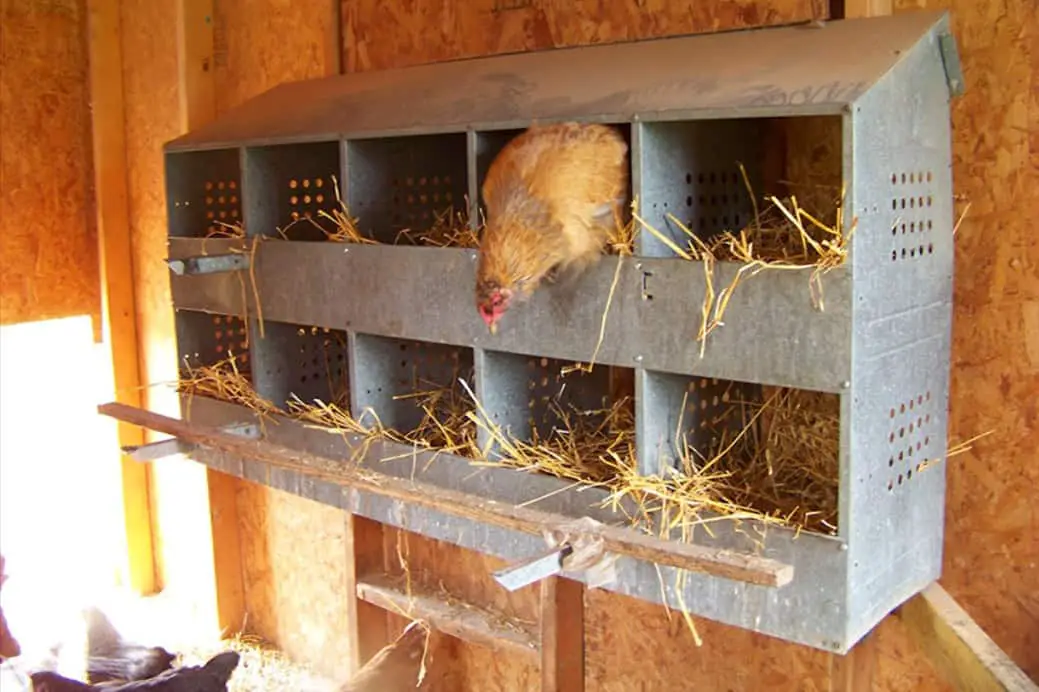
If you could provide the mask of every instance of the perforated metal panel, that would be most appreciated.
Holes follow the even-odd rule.
[[[245,322],[239,317],[231,315],[213,314],[189,310],[177,310],[175,314],[175,327],[177,338],[179,364],[182,369],[186,363],[191,367],[211,366],[234,355],[240,371],[248,377],[251,369],[251,357],[248,347],[247,330]]]
[[[473,355],[471,350],[446,345],[356,334],[352,354],[352,380],[355,384],[353,397],[355,417],[360,417],[367,408],[373,410],[385,426],[405,433],[416,429],[424,417],[419,400],[408,395],[442,389],[461,391],[458,379],[465,379],[473,387]]]
[[[657,230],[683,248],[689,246],[689,238],[667,217],[672,216],[703,240],[720,232],[741,230],[753,217],[753,204],[739,168],[739,163],[743,164],[753,189],[758,193],[763,189],[762,180],[765,128],[760,120],[709,120],[690,122],[644,123],[640,130],[639,150],[641,174],[640,208],[645,219]],[[674,256],[674,252],[653,235],[644,232],[640,236],[640,255],[654,257]]]
[[[665,467],[675,468],[685,445],[708,458],[720,451],[722,444],[737,435],[750,423],[742,413],[761,400],[761,387],[755,384],[701,377],[694,377],[641,370],[636,389],[638,395],[637,422],[640,469],[645,474],[663,474]]]
[[[245,159],[246,165],[248,217],[250,221],[247,231],[250,236],[282,237],[289,240],[308,241],[326,241],[325,232],[335,231],[335,224],[318,213],[323,210],[328,214],[337,208],[335,185],[337,180],[342,194],[340,151],[339,141],[251,148],[246,150]]]
[[[899,74],[884,78],[856,107],[849,128],[854,149],[849,165],[860,226],[853,253],[856,299],[854,373],[844,422],[849,432],[841,520],[850,548],[849,636],[857,638],[885,614],[924,585],[940,576],[942,562],[952,308],[953,234],[954,219],[949,151],[952,130],[944,111],[948,96],[937,37],[933,35],[912,50]]]
[[[401,235],[402,230],[422,231],[429,227],[438,215],[450,209],[463,211],[468,190],[465,134],[450,134],[348,141],[347,145],[349,207],[360,220],[362,232],[382,243],[412,244],[409,237]]]
[[[170,237],[187,237],[202,238],[223,228],[220,223],[232,225],[242,220],[241,178],[239,161],[240,149],[219,150],[195,152],[165,157],[167,204]]]
[[[308,404],[316,399],[348,408],[350,403],[348,348],[348,336],[345,331],[268,321],[264,322],[264,335],[260,337],[258,328],[254,327],[255,340],[252,347],[256,362],[260,364],[255,373],[255,387],[260,395],[279,406],[284,407],[294,397]]]

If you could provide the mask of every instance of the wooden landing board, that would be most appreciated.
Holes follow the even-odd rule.
[[[572,518],[531,508],[489,501],[477,496],[368,470],[344,469],[334,474],[323,474],[315,469],[321,466],[322,458],[311,454],[277,447],[258,440],[245,439],[207,426],[202,426],[119,403],[109,403],[98,406],[98,413],[176,437],[184,441],[221,450],[247,458],[263,461],[273,466],[289,468],[342,485],[475,521],[538,536],[542,535],[545,528],[572,523]],[[769,587],[780,587],[792,581],[794,567],[773,560],[739,552],[659,539],[626,527],[603,525],[594,528],[594,534],[602,539],[605,551],[658,564]]]
[[[436,630],[470,643],[526,657],[538,656],[539,640],[526,624],[497,613],[467,604],[450,600],[442,596],[415,588],[408,595],[406,586],[399,581],[382,575],[372,575],[359,580],[357,586],[357,595],[364,602],[407,617],[426,621]]]

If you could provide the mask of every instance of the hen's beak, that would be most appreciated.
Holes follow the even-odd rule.
[[[491,335],[495,335],[497,331],[497,323],[492,321],[489,325],[489,330]]]

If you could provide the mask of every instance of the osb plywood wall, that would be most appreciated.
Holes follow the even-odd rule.
[[[0,257],[5,261],[0,276],[0,324],[83,315],[100,316],[100,302],[96,234],[92,202],[91,136],[88,100],[87,40],[83,0],[3,0],[0,4],[0,226]]]
[[[944,585],[1031,675],[1039,678],[1039,600],[1034,589],[1039,547],[1030,537],[1039,527],[1039,466],[1035,462],[1039,431],[1039,251],[1026,210],[1039,207],[1039,53],[1028,51],[1039,39],[1036,0],[957,0],[951,3],[969,91],[955,106],[955,184],[972,205],[957,238],[953,437],[963,438],[992,428],[996,432],[950,463],[948,545]],[[342,7],[344,69],[367,70],[472,55],[792,21],[822,15],[808,0],[758,0],[569,2],[484,0],[465,4],[435,0],[347,0]],[[345,671],[344,518],[340,513],[263,488],[243,483],[238,492],[248,628],[276,640],[292,654],[331,675]],[[602,592],[588,597],[588,673],[590,690],[664,689],[680,679],[690,688],[720,690],[829,689],[831,660],[824,654],[702,621],[703,647],[696,650],[679,619],[669,620],[660,608]],[[178,133],[176,31],[173,3],[124,0],[124,63],[138,298],[148,381],[169,380],[175,364],[166,269],[162,263],[165,235],[160,145]],[[322,75],[337,70],[335,40],[338,9],[333,0],[243,2],[217,0],[215,62],[219,110],[224,110],[281,81]],[[487,584],[492,560],[410,536],[387,532],[388,567],[395,568],[398,545],[416,574],[425,571],[478,603],[504,597]],[[537,674],[530,666],[458,642],[438,647],[437,676],[444,689],[527,689]],[[945,690],[893,620],[880,627],[879,690]],[[519,594],[509,608],[532,613],[530,594]]]

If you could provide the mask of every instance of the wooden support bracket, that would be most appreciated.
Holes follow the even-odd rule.
[[[387,618],[382,606],[363,597],[361,575],[381,571],[384,565],[383,525],[359,515],[347,514],[346,526],[347,544],[346,554],[347,576],[346,591],[356,597],[348,599],[348,622],[354,633],[350,640],[350,674],[354,674],[385,645],[390,642]]]
[[[542,692],[579,692],[584,689],[584,596],[585,588],[582,583],[559,577],[552,577],[542,581],[540,586],[541,612],[541,662]]]
[[[372,575],[360,580],[357,585],[357,596],[364,602],[388,611],[424,621],[440,632],[470,643],[508,652],[526,658],[537,657],[540,647],[537,636],[526,624],[504,615],[419,589],[413,589],[410,595],[399,581],[383,575]]]

